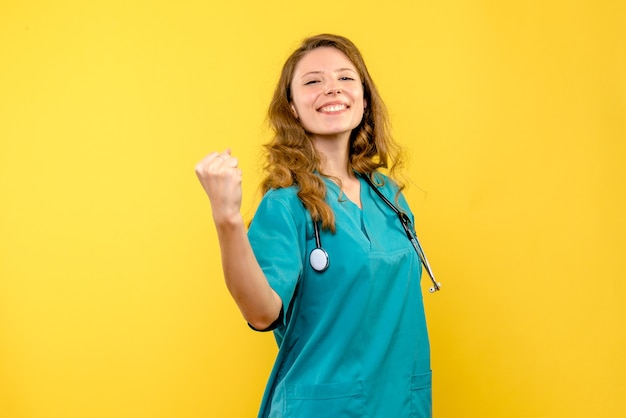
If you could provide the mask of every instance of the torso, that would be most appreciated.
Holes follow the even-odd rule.
[[[280,350],[264,399],[259,417],[304,418],[324,416],[359,417],[397,416],[422,418],[430,416],[430,355],[420,285],[420,264],[395,215],[363,181],[356,178],[357,185],[351,182],[343,183],[343,198],[334,182],[327,181],[327,199],[337,217],[337,234],[321,231],[322,245],[330,257],[330,267],[323,273],[314,272],[308,262],[308,254],[316,246],[310,219],[293,191],[280,190],[267,196],[257,216],[264,226],[251,224],[253,248],[272,285],[281,296],[288,312],[287,325],[275,331]],[[383,192],[393,201],[393,187],[384,187]],[[399,206],[408,211],[406,203],[402,198]]]

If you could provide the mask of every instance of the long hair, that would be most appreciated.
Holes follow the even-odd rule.
[[[320,166],[320,158],[311,139],[293,113],[291,107],[291,84],[296,66],[302,57],[312,50],[321,47],[333,47],[344,53],[356,68],[363,84],[364,96],[367,104],[361,123],[352,131],[349,147],[349,169],[365,175],[370,175],[379,168],[387,169],[387,174],[392,176],[396,168],[401,166],[401,149],[391,136],[387,110],[369,73],[361,54],[355,45],[345,37],[329,34],[321,34],[305,39],[302,43],[288,58],[284,65],[268,111],[268,121],[274,133],[272,140],[264,146],[266,155],[265,170],[267,174],[261,184],[263,194],[273,188],[283,188],[297,185],[299,198],[310,213],[313,220],[322,222],[322,228],[335,232],[335,217],[330,207],[325,201],[326,186],[316,172],[324,175]]]

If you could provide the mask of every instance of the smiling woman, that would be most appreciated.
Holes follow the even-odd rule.
[[[260,197],[255,186],[263,179],[271,200],[294,183],[311,214],[335,216],[337,236],[371,230],[369,187],[362,182],[363,224],[358,207],[337,198],[337,183],[317,180],[322,158],[291,110],[293,71],[286,74],[271,111],[276,138],[268,147],[269,178],[257,177],[259,142],[268,138],[263,121],[288,48],[295,40],[322,31],[340,31],[362,46],[369,69],[392,112],[394,135],[412,158],[402,175],[413,186],[403,189],[436,272],[446,284],[441,295],[424,297],[432,349],[434,415],[438,418],[626,417],[626,189],[626,1],[399,1],[382,8],[379,0],[361,0],[357,8],[339,9],[336,1],[302,2],[218,1],[6,1],[0,9],[0,416],[50,418],[179,418],[212,417],[245,418],[255,417],[277,351],[272,334],[251,333],[224,287],[217,236],[213,231],[209,202],[190,169],[195,161],[213,149],[232,148],[243,178],[243,216],[248,224],[251,205]],[[357,264],[341,271],[369,247],[366,237],[347,248],[331,247],[329,228],[318,228],[330,261],[325,273],[312,274],[306,252],[289,262],[269,236],[254,243],[275,253],[263,256],[269,277],[280,270],[287,281],[291,263],[304,263],[295,298],[315,284],[353,282],[358,291]],[[338,44],[359,74],[366,103],[363,119],[350,138],[350,166],[367,173],[368,155],[386,156],[387,172],[397,160],[386,142],[384,112],[356,55]],[[337,341],[323,358],[301,351],[295,361],[321,371],[312,391],[279,374],[274,382],[307,403],[316,403],[311,394],[351,394],[342,379],[330,384],[323,373],[351,335],[344,318],[356,310],[355,295],[348,294],[335,324],[314,335],[323,343]],[[308,299],[334,310],[345,294],[329,286]],[[346,370],[376,349],[369,343],[341,363],[336,375],[351,378]],[[364,316],[360,332],[376,343],[385,334]],[[295,306],[286,315],[289,333],[307,324]],[[312,221],[306,217],[307,246],[313,245]],[[323,212],[326,199],[345,212]],[[258,235],[265,210],[252,222]],[[292,247],[303,247],[296,235],[288,239]],[[294,333],[280,346],[286,355]],[[306,47],[335,47],[317,40]],[[410,384],[418,392],[422,382],[417,376]],[[381,363],[379,378],[384,381],[387,363]],[[227,206],[215,203],[214,216]],[[315,200],[319,186],[327,197]],[[393,323],[381,308],[381,319]]]
[[[349,137],[351,131],[358,126],[362,119],[366,103],[363,97],[363,86],[358,72],[347,56],[337,49],[329,47],[320,47],[310,52],[301,59],[296,67],[292,83],[292,90],[293,97],[291,106],[297,119],[316,142],[325,139],[338,139]]]
[[[247,232],[240,213],[242,172],[230,151],[211,153],[196,166],[196,172],[210,200],[222,255],[222,265],[227,286],[249,325],[256,330],[273,330],[280,349],[264,395],[259,417],[347,417],[380,416],[427,418],[432,415],[430,351],[420,284],[421,263],[396,215],[399,210],[412,220],[413,216],[397,182],[377,171],[382,168],[393,169],[400,159],[397,146],[389,134],[386,111],[357,48],[348,39],[334,35],[320,35],[307,39],[286,61],[268,113],[275,135],[267,147],[266,177],[262,184],[264,196]],[[320,250],[321,235],[332,262],[326,257],[323,269],[309,262],[309,254]],[[390,198],[400,207],[383,203]]]

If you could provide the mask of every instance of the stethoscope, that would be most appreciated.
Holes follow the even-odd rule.
[[[433,285],[429,290],[430,293],[440,290],[441,284],[437,282],[424,252],[418,239],[411,226],[411,222],[408,216],[396,208],[378,189],[366,174],[361,176],[384,202],[398,216],[402,226],[409,240],[412,244],[420,260],[427,272]],[[318,222],[313,222],[314,231],[316,246],[310,253],[309,258],[310,264],[313,269],[318,272],[323,272],[328,268],[330,260],[327,252],[322,247],[319,229]]]

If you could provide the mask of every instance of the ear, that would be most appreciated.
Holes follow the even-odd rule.
[[[366,109],[368,104],[366,99],[365,98],[363,99],[364,109]]]
[[[290,106],[293,114],[296,119],[299,119],[299,117],[296,109],[294,104],[292,103],[290,103]]]

